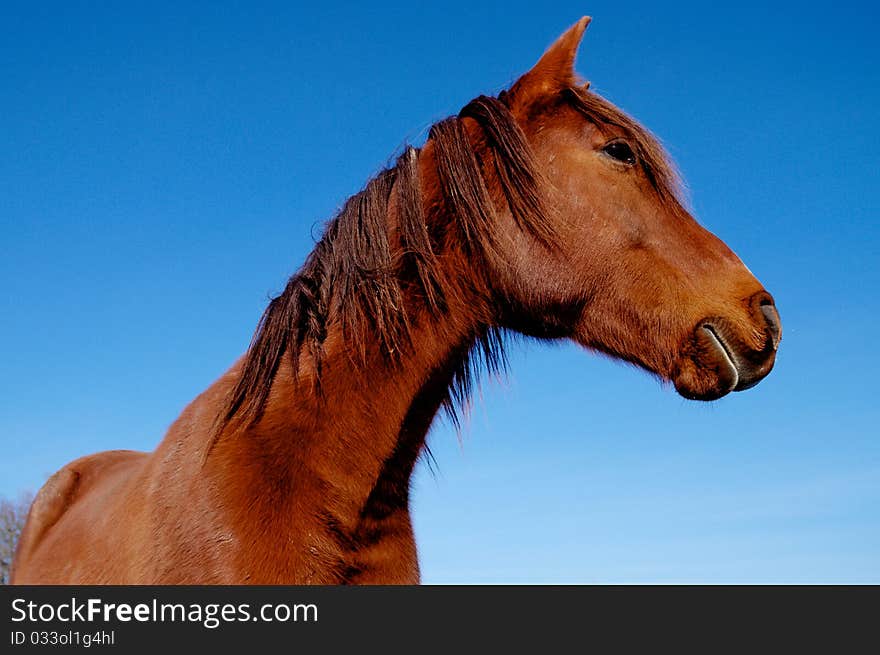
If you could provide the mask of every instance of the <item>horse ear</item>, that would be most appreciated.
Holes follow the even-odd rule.
[[[524,74],[511,88],[509,94],[519,102],[528,103],[536,98],[557,92],[578,82],[574,69],[574,64],[578,49],[584,33],[591,20],[590,16],[584,16],[557,39],[547,50],[531,70]]]

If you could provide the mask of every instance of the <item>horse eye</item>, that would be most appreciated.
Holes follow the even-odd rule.
[[[605,153],[616,160],[629,165],[635,164],[636,160],[635,154],[629,145],[624,141],[614,141],[604,146],[603,151]]]

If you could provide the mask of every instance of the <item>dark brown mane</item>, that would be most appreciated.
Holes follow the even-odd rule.
[[[445,283],[437,255],[449,238],[457,239],[471,256],[483,261],[496,257],[493,226],[496,210],[488,185],[496,184],[518,226],[551,248],[555,234],[543,206],[540,179],[526,138],[507,108],[504,93],[500,99],[480,95],[457,115],[433,125],[428,137],[433,144],[444,211],[452,220],[452,234],[444,234],[446,227],[427,216],[423,202],[418,169],[419,150],[408,146],[394,164],[371,179],[363,190],[350,198],[331,221],[301,269],[290,278],[283,292],[271,300],[258,325],[244,361],[241,374],[217,427],[218,436],[231,421],[246,426],[259,418],[285,352],[298,372],[302,352],[310,353],[315,391],[319,393],[324,344],[331,321],[339,324],[354,364],[364,365],[366,340],[378,340],[385,359],[392,364],[407,351],[413,300],[436,315],[445,311]],[[569,88],[561,96],[597,126],[608,124],[622,128],[630,136],[646,176],[666,203],[680,202],[680,178],[658,142],[647,130],[603,98],[582,88]],[[458,423],[456,408],[468,398],[481,367],[493,372],[505,367],[502,333],[488,328],[473,350],[463,355],[443,407],[454,423]],[[486,152],[476,152],[462,122],[467,117],[479,124],[488,145]],[[389,209],[394,195],[397,243],[389,237]]]
[[[378,341],[385,360],[392,365],[408,349],[414,302],[435,314],[445,312],[446,283],[437,256],[451,240],[457,240],[468,254],[481,261],[495,256],[496,210],[489,187],[496,184],[517,224],[545,245],[552,245],[554,234],[542,204],[541,183],[528,143],[506,105],[499,99],[481,96],[469,103],[458,115],[435,124],[430,131],[443,205],[439,210],[453,220],[446,226],[426,214],[418,172],[419,149],[408,147],[392,166],[372,178],[363,190],[349,199],[331,222],[301,269],[290,278],[283,292],[272,300],[262,316],[242,366],[240,378],[231,393],[215,433],[219,435],[230,422],[246,426],[259,418],[284,355],[291,358],[294,372],[299,371],[301,354],[309,352],[315,389],[319,393],[325,341],[330,323],[338,323],[354,363],[363,365],[367,341]],[[477,345],[471,352],[463,353],[443,407],[457,423],[455,408],[470,395],[475,375],[482,366],[493,372],[505,366],[501,334],[493,328],[476,335]],[[463,125],[468,117],[481,127],[486,143],[486,152],[476,152]],[[389,235],[389,209],[393,200],[397,233],[396,243]]]
[[[604,98],[588,90],[587,85],[580,87],[570,87],[564,91],[563,96],[572,106],[600,129],[605,125],[615,126],[624,130],[637,156],[639,163],[647,178],[664,203],[683,205],[683,185],[679,174],[657,138],[644,127]]]

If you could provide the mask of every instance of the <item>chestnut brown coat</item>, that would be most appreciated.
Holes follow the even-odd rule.
[[[772,368],[782,329],[771,296],[724,243],[696,223],[681,203],[677,178],[658,143],[642,127],[578,80],[573,69],[576,50],[589,20],[584,17],[555,42],[532,69],[496,98],[480,96],[454,117],[435,124],[421,150],[410,148],[343,207],[305,263],[266,311],[247,354],[185,409],[154,452],[112,451],[84,457],[64,467],[47,482],[33,504],[14,562],[13,583],[236,584],[417,583],[419,569],[409,510],[409,479],[435,415],[444,407],[451,413],[469,395],[477,368],[503,366],[503,333],[511,330],[542,339],[566,339],[634,363],[670,382],[685,397],[710,400],[755,385]]]

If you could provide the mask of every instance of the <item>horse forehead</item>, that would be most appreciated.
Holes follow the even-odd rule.
[[[640,143],[645,137],[626,127],[612,122],[607,122],[598,117],[590,118],[569,105],[563,103],[540,110],[524,118],[524,131],[541,146],[543,141],[553,142],[552,136],[574,145],[597,147],[612,139],[623,138]]]

